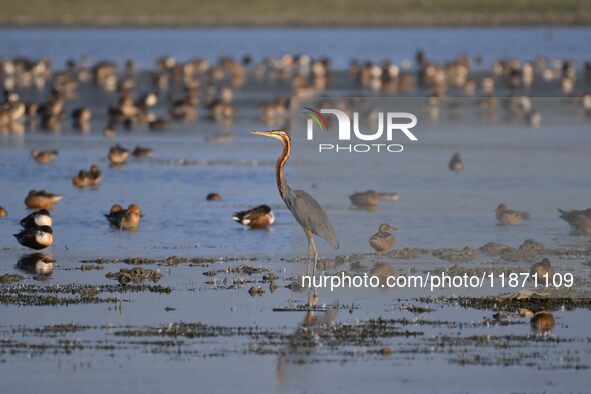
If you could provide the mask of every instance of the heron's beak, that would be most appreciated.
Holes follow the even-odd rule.
[[[272,132],[264,131],[254,131],[250,133],[254,135],[258,135],[274,138],[275,136]]]

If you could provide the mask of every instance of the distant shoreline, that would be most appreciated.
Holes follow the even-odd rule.
[[[591,26],[591,14],[569,15],[559,15],[553,16],[533,14],[520,15],[413,15],[396,18],[366,18],[334,19],[330,18],[305,20],[288,18],[212,18],[206,19],[157,16],[159,17],[102,16],[90,19],[75,17],[47,18],[23,16],[8,17],[4,15],[0,16],[0,28],[207,28],[260,28],[264,27],[275,28],[281,27],[290,28],[343,28],[416,27],[492,27],[517,26],[530,27]]]

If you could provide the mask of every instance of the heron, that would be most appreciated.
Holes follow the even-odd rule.
[[[318,257],[318,252],[314,238],[314,234],[324,239],[335,249],[339,249],[339,242],[333,229],[327,214],[317,201],[308,193],[302,190],[293,190],[288,184],[285,178],[284,170],[291,153],[291,139],[288,133],[282,130],[273,130],[271,131],[253,131],[252,134],[278,139],[283,144],[283,151],[277,160],[276,165],[276,180],[279,193],[283,201],[305,233],[307,240],[308,249],[307,266],[307,275],[309,275],[311,258],[314,257],[313,275],[315,275]]]

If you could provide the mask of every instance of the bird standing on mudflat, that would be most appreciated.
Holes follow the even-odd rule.
[[[339,243],[328,217],[326,213],[320,205],[311,195],[304,191],[300,190],[292,190],[286,181],[284,173],[284,168],[290,156],[291,150],[291,140],[289,134],[281,130],[275,130],[266,132],[258,131],[252,132],[252,134],[273,138],[280,140],[283,146],[283,151],[276,163],[276,180],[280,196],[296,220],[302,228],[307,238],[308,246],[307,273],[309,275],[310,262],[312,255],[314,259],[313,276],[315,274],[318,256],[318,251],[316,247],[313,235],[316,235],[326,240],[334,249],[339,249]]]
[[[393,234],[393,232],[397,231],[398,229],[387,224],[379,224],[378,232],[374,234],[369,238],[369,242],[373,249],[380,253],[384,252],[390,249],[394,244],[396,240]]]
[[[255,229],[262,229],[274,223],[275,219],[275,216],[270,207],[266,205],[261,205],[252,209],[235,213],[232,219],[241,224]]]
[[[37,250],[43,249],[48,247],[52,245],[53,241],[53,235],[51,227],[47,226],[42,226],[40,227],[31,227],[22,231],[17,234],[13,234],[20,244],[27,247]]]

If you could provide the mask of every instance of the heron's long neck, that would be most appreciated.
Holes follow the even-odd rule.
[[[284,167],[290,156],[291,150],[291,143],[289,139],[282,139],[283,147],[283,151],[276,163],[276,179],[279,192],[284,202],[288,193],[290,189],[286,181],[284,173]]]

